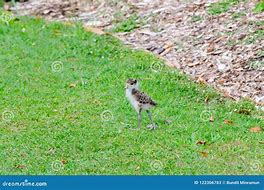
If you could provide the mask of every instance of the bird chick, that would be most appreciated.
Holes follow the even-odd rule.
[[[148,95],[143,92],[142,93],[139,89],[139,84],[138,80],[134,79],[128,79],[126,82],[125,88],[126,96],[131,104],[134,108],[138,114],[138,128],[141,128],[141,112],[145,110],[148,114],[149,117],[151,121],[150,129],[156,129],[156,126],[154,122],[153,121],[151,111],[149,110],[157,105],[157,103],[151,99]]]

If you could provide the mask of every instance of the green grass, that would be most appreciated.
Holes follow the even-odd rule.
[[[202,20],[202,17],[198,15],[194,15],[193,17],[192,15],[191,21],[193,22],[197,22]]]
[[[86,32],[80,25],[68,26],[58,23],[46,23],[40,19],[19,18],[7,24],[0,22],[0,94],[2,98],[0,108],[0,113],[5,113],[0,121],[0,174],[142,174],[263,174],[263,143],[263,132],[255,133],[248,131],[252,127],[259,126],[263,127],[263,113],[258,112],[253,104],[248,101],[236,103],[220,96],[213,90],[204,85],[196,84],[180,73],[164,66],[162,61],[147,53],[129,49],[117,40],[110,36],[99,36]],[[132,76],[141,80],[141,88],[158,101],[158,107],[153,110],[153,116],[158,128],[154,131],[149,131],[144,127],[140,130],[135,130],[137,123],[137,116],[124,96],[124,82]],[[150,123],[145,112],[144,113],[143,127]],[[206,141],[206,145],[197,145],[197,141]],[[212,123],[208,121],[211,116],[215,119]],[[229,124],[223,120],[230,120]]]
[[[226,12],[233,6],[240,2],[242,0],[221,0],[221,1],[214,3],[213,3],[210,5],[208,10],[209,14],[216,15]]]
[[[0,10],[4,5],[4,1],[2,0],[0,0]]]
[[[264,20],[260,20],[262,21],[257,21],[256,24],[258,26],[264,26]]]
[[[236,12],[232,14],[232,18],[235,19],[242,18],[240,17],[246,16],[246,13],[244,12]]]
[[[118,21],[115,25],[113,29],[114,32],[130,32],[139,27],[141,24],[140,18],[136,15],[133,15],[131,16],[126,19]]]
[[[248,44],[252,44],[256,42],[258,40],[263,40],[264,38],[264,31],[259,29],[257,30],[254,32],[253,32],[246,36],[246,38],[242,40],[244,42],[242,43]]]
[[[257,3],[254,11],[258,13],[263,12],[264,10],[264,1],[262,0],[261,2]]]
[[[227,41],[227,45],[229,46],[233,46],[237,44],[245,44],[243,45],[253,44],[264,39],[264,34],[263,30],[259,29],[257,29],[253,32],[251,32],[246,35],[243,39],[237,40],[231,39]],[[251,21],[250,23],[249,21],[249,26],[253,28],[259,28],[264,25],[264,21]],[[225,34],[230,35],[228,36],[234,35],[234,32],[226,32]]]

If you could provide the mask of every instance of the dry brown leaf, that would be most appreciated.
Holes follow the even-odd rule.
[[[19,164],[14,167],[17,169],[23,169],[27,167],[24,165]]]
[[[200,62],[196,61],[197,62],[189,63],[188,65],[189,67],[193,67],[197,65],[200,65]]]
[[[260,106],[264,106],[264,102],[256,102],[255,101],[256,105]]]
[[[262,128],[258,126],[250,128],[250,131],[253,132],[257,133],[262,131]]]
[[[173,48],[174,47],[168,47],[170,48],[166,48],[165,51],[160,54],[162,56],[164,56],[170,52]]]
[[[229,92],[225,91],[223,92],[224,94],[223,93],[224,97],[230,97],[231,96]]]
[[[174,43],[172,42],[167,42],[164,47],[166,49],[170,48],[174,46]]]
[[[233,125],[235,123],[233,121],[226,119],[225,118],[224,123],[229,125]]]
[[[71,88],[75,88],[76,86],[77,85],[73,83],[68,86]]]
[[[206,152],[202,151],[198,151],[198,153],[202,155],[204,157],[208,157],[209,154]]]
[[[217,83],[220,84],[224,84],[225,82],[225,80],[224,79],[221,79],[217,80]]]
[[[251,111],[252,110],[243,109],[241,109],[236,112],[240,114],[250,115]]]
[[[200,76],[199,76],[197,80],[198,83],[203,84],[207,84],[206,80],[204,79]]]
[[[213,52],[215,48],[215,44],[214,43],[210,43],[207,48],[207,53],[209,53]]]
[[[207,96],[204,101],[206,103],[208,103],[210,98]]]
[[[199,145],[205,145],[206,143],[206,141],[200,140],[199,142],[198,140],[196,144]]]
[[[61,163],[65,165],[67,162],[66,160],[61,160]]]
[[[245,33],[241,34],[236,38],[239,40],[240,40],[244,39],[247,35],[248,34],[243,34]]]
[[[212,115],[209,120],[210,122],[214,122],[214,117]]]

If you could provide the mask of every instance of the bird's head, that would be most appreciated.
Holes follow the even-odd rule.
[[[139,83],[137,79],[128,79],[126,82],[125,89],[130,89],[130,90],[134,89],[138,89],[139,87]]]

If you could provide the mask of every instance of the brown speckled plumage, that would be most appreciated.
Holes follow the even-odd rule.
[[[143,92],[140,92],[140,91],[136,89],[132,89],[132,95],[136,97],[134,98],[141,104],[149,104],[153,106],[155,106],[158,104],[152,100],[148,95]]]

